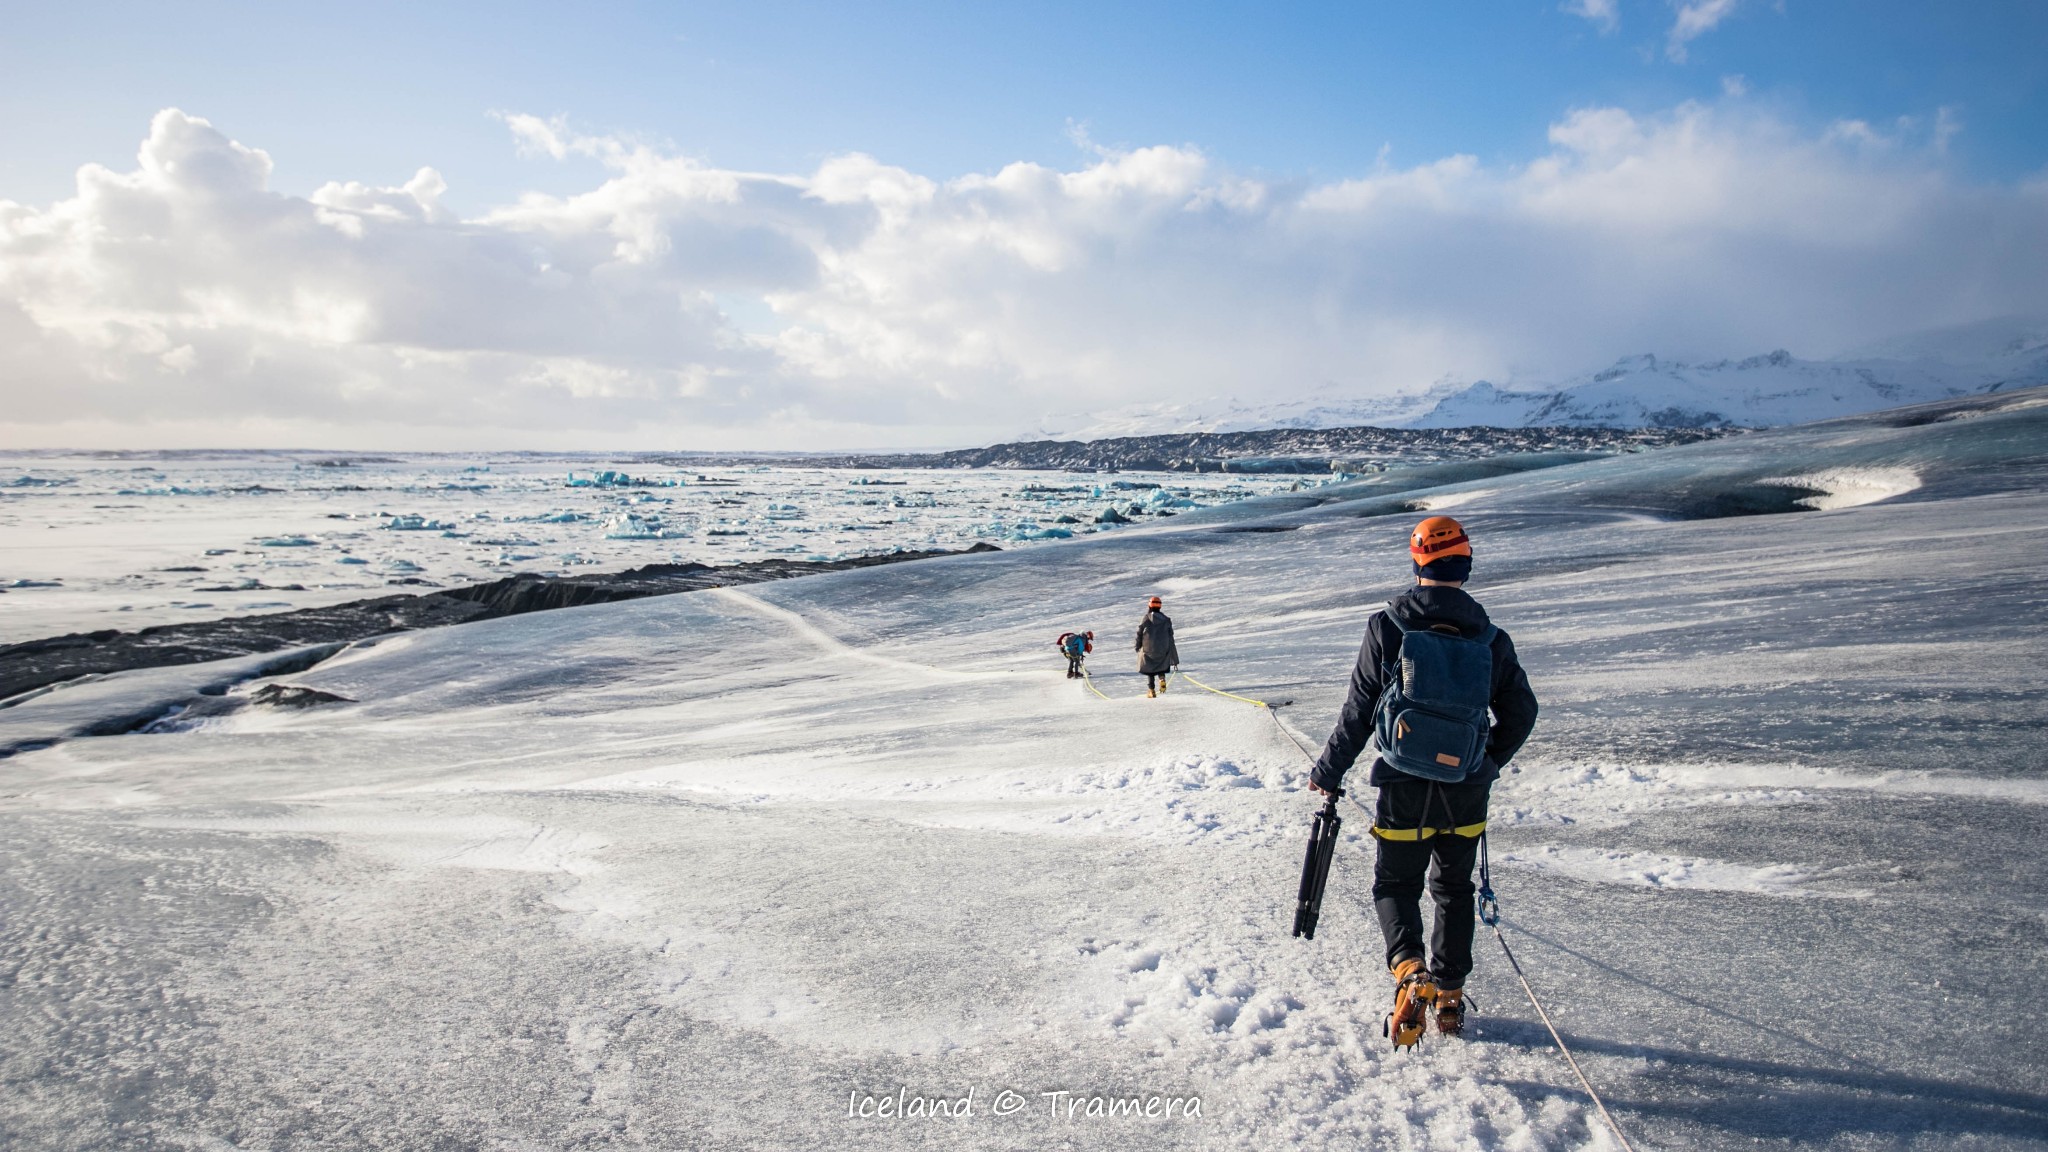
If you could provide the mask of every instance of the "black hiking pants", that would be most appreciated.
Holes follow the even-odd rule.
[[[1404,957],[1428,957],[1428,970],[1441,988],[1462,988],[1473,966],[1472,949],[1476,923],[1474,871],[1479,841],[1477,835],[1461,836],[1450,830],[1484,824],[1491,783],[1444,785],[1415,778],[1380,786],[1374,828],[1377,850],[1373,896],[1386,945],[1386,958],[1390,969]],[[1435,906],[1434,926],[1425,952],[1420,900],[1426,886]],[[1435,831],[1423,838],[1417,831]]]
[[[1148,691],[1164,689],[1168,676],[1168,672],[1160,672],[1156,673],[1146,673]]]
[[[1078,678],[1082,676],[1082,658],[1077,656],[1068,656],[1069,666],[1067,672],[1068,678]]]

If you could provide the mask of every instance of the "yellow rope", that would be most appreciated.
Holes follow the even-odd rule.
[[[1083,680],[1089,690],[1099,697],[1107,701],[1113,702],[1113,698],[1106,695],[1097,688],[1087,670],[1084,661],[1080,668]],[[1066,658],[1063,653],[1062,658]]]
[[[1090,691],[1106,701],[1112,701],[1112,699],[1101,692],[1095,685],[1084,664],[1081,669],[1084,682]]]
[[[1248,703],[1261,708],[1270,708],[1269,703],[1213,688],[1184,672],[1180,672],[1179,675],[1203,690],[1222,696]]]

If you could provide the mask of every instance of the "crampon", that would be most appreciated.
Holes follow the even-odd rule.
[[[1462,1034],[1467,1007],[1463,988],[1445,989],[1439,988],[1435,1002],[1435,1013],[1438,1032],[1446,1036],[1457,1036]]]
[[[1383,1020],[1383,1033],[1397,1049],[1412,1047],[1419,1041],[1427,1027],[1429,1011],[1440,994],[1420,958],[1409,958],[1398,963],[1393,970],[1397,983],[1395,1007]]]

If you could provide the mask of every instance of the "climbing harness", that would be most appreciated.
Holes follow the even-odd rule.
[[[1468,839],[1482,837],[1488,823],[1484,820],[1467,825],[1455,825],[1449,797],[1441,792],[1436,782],[1431,782],[1417,826],[1410,828],[1384,828],[1375,823],[1369,830],[1370,834],[1383,841],[1416,842],[1429,840],[1439,835],[1448,835]],[[1444,827],[1427,826],[1430,806],[1440,801],[1446,823]]]
[[[1441,828],[1424,826],[1408,829],[1392,829],[1376,827],[1369,830],[1372,835],[1381,840],[1410,842],[1427,840],[1439,835],[1451,835],[1468,839],[1483,836],[1487,822],[1482,821],[1474,824]]]
[[[1487,850],[1487,839],[1482,835],[1480,839],[1480,886],[1477,894],[1479,919],[1491,929],[1527,996],[1574,1075],[1625,1152],[1635,1152],[1633,1147],[1568,1048],[1535,993],[1501,931],[1498,901],[1490,883],[1490,869]]]

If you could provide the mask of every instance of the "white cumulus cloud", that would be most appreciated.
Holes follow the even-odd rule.
[[[1712,30],[1734,12],[1740,0],[1673,0],[1676,15],[1667,39],[1667,55],[1675,62],[1685,62],[1689,43]]]
[[[131,170],[81,169],[75,196],[43,207],[0,201],[0,443],[134,445],[280,443],[406,447],[624,445],[809,447],[970,443],[1029,429],[1045,414],[1222,394],[1264,401],[1335,387],[1365,396],[1422,386],[1441,376],[1574,371],[1629,351],[1737,355],[1782,345],[1810,355],[1907,329],[2048,307],[2048,180],[2008,187],[1962,183],[1942,166],[1943,129],[1886,136],[1853,121],[1808,134],[1735,101],[1646,115],[1592,107],[1559,118],[1537,160],[1503,167],[1460,155],[1329,182],[1250,177],[1187,145],[1097,151],[1069,169],[1030,163],[940,180],[862,155],[836,156],[803,173],[734,172],[624,139],[580,135],[565,121],[505,115],[515,144],[546,164],[571,155],[596,158],[604,173],[576,195],[529,195],[465,219],[443,205],[447,182],[430,167],[396,188],[338,181],[300,198],[270,189],[270,156],[179,110],[158,114]]]
[[[1563,11],[1583,18],[1593,23],[1604,34],[1615,32],[1620,26],[1619,0],[1569,0],[1561,6]]]

